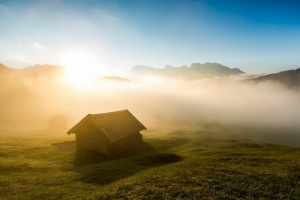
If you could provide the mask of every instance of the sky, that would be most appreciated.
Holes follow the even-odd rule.
[[[63,64],[63,55],[78,55],[71,52],[83,52],[93,57],[101,69],[108,71],[128,71],[135,65],[143,65],[161,68],[168,64],[177,67],[194,63],[216,62],[231,68],[238,68],[248,73],[271,73],[300,67],[300,1],[294,0],[277,1],[273,0],[198,0],[187,0],[183,1],[169,0],[164,1],[146,0],[84,0],[80,1],[72,0],[7,0],[0,0],[0,63],[13,68],[21,68],[37,64]]]

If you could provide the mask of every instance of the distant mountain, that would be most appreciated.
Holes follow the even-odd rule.
[[[203,64],[199,63],[194,63],[190,66],[190,70],[194,70],[194,71],[199,73],[208,75],[213,76],[227,76],[234,75],[243,74],[244,72],[237,68],[230,68],[222,65],[218,63],[207,63]]]
[[[11,73],[15,71],[15,70],[4,65],[0,63],[0,74],[7,73]]]
[[[132,73],[139,74],[150,74],[162,76],[170,76],[188,78],[210,78],[218,76],[219,77],[223,77],[227,76],[243,74],[244,72],[237,68],[230,68],[222,65],[218,63],[203,63],[205,64],[197,63],[193,63],[190,67],[184,66],[179,67],[175,67],[168,65],[166,65],[163,69],[153,68],[148,66],[138,65],[132,68],[130,72]]]
[[[1,71],[9,69],[9,68],[1,63],[0,64],[0,69]]]
[[[50,65],[46,64],[42,65],[36,64],[38,65],[26,67],[22,69],[18,70],[26,74],[33,75],[33,74],[37,74],[38,76],[42,76],[55,77],[60,76],[64,74],[64,67],[57,65]]]
[[[15,80],[21,77],[21,74],[19,72],[12,68],[6,66],[0,63],[0,84],[8,84],[11,80]]]
[[[256,78],[250,79],[245,80],[245,81],[250,82],[256,82],[254,83],[262,82],[271,81],[280,83],[288,87],[293,88],[299,88],[300,86],[300,67],[299,69],[293,70],[284,71],[277,73],[261,76]]]
[[[98,80],[102,81],[113,82],[132,82],[129,80],[121,77],[113,76],[106,76],[98,78]]]

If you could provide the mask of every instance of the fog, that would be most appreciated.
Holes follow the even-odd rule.
[[[127,109],[141,121],[147,128],[171,130],[193,130],[200,129],[205,124],[220,124],[226,127],[238,128],[240,134],[244,133],[246,138],[251,134],[261,138],[278,138],[275,142],[286,141],[281,143],[288,143],[292,141],[293,145],[300,145],[295,139],[299,142],[300,128],[300,109],[299,105],[300,99],[300,92],[286,88],[279,84],[268,82],[257,84],[252,84],[241,81],[241,77],[218,78],[195,80],[183,80],[163,77],[147,76],[136,78],[131,77],[132,82],[125,82],[95,81],[90,87],[78,87],[65,82],[47,78],[21,75],[1,79],[0,102],[1,115],[0,120],[1,125],[21,126],[22,125],[46,127],[51,116],[68,115],[68,129],[89,113],[94,114]]]

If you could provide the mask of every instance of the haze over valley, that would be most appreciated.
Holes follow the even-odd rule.
[[[2,114],[0,121],[2,125],[28,125],[46,128],[50,116],[63,115],[70,116],[69,127],[88,113],[99,113],[117,110],[129,109],[150,127],[162,129],[190,129],[194,130],[205,124],[220,124],[230,127],[247,129],[257,133],[252,133],[252,138],[262,139],[284,144],[299,145],[299,133],[300,127],[298,122],[300,111],[297,105],[300,99],[299,84],[299,70],[294,70],[273,75],[266,75],[256,78],[238,69],[231,69],[220,64],[205,63],[207,64],[192,64],[190,68],[185,67],[186,73],[182,72],[182,67],[175,67],[167,66],[161,70],[148,67],[135,66],[122,77],[113,76],[91,77],[92,81],[89,85],[75,85],[66,79],[64,67],[53,65],[36,65],[17,70],[1,65],[1,88]],[[278,135],[275,130],[286,130]],[[289,74],[288,85],[285,73]],[[245,133],[245,137],[250,137],[249,133]],[[273,129],[274,135],[270,134]]]

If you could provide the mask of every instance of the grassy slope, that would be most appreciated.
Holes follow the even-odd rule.
[[[143,133],[145,142],[139,147],[135,147],[114,158],[105,158],[93,153],[76,150],[74,144],[74,136],[67,136],[64,132],[56,131],[48,132],[44,131],[22,132],[0,132],[0,199],[117,199],[175,199],[202,198],[209,199],[224,198],[229,199],[244,198],[255,199],[259,198],[286,199],[300,199],[300,148],[296,148],[262,143],[246,140],[228,134],[222,135],[223,130],[207,129],[196,132],[163,132],[152,130]]]

